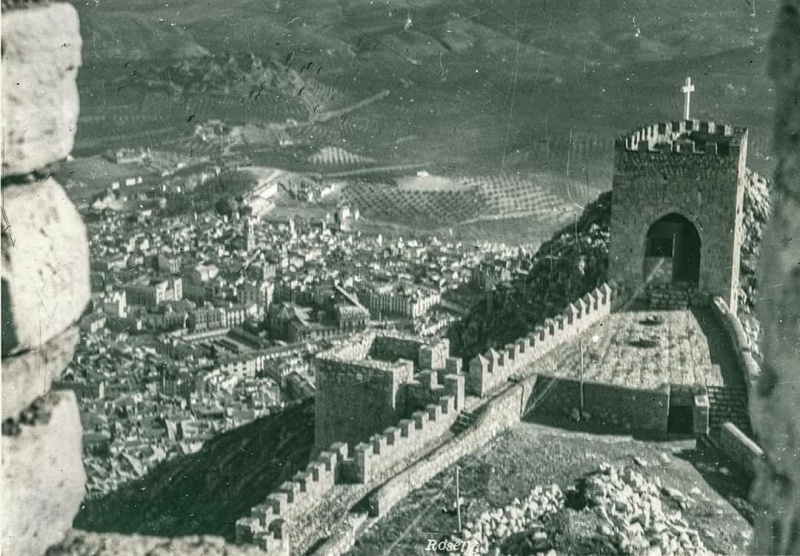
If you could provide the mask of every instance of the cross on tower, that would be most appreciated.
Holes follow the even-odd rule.
[[[687,77],[684,85],[681,90],[685,94],[685,98],[683,120],[689,120],[690,116],[690,102],[691,94],[695,89],[694,85],[691,82],[691,78]]]

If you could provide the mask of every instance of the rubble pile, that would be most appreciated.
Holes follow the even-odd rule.
[[[548,515],[555,514],[563,509],[565,497],[558,485],[554,484],[545,489],[537,485],[524,500],[515,499],[510,505],[494,510],[483,512],[477,520],[467,522],[460,537],[454,536],[453,541],[464,543],[471,547],[473,554],[490,554],[496,556],[504,553],[539,554],[546,556],[555,556],[542,523],[542,518]],[[513,550],[517,547],[523,551]]]
[[[585,483],[584,495],[590,507],[600,519],[597,532],[598,538],[611,550],[621,554],[654,556],[680,554],[704,555],[711,554],[701,541],[698,531],[689,527],[679,510],[669,511],[662,503],[662,496],[670,498],[681,508],[686,508],[691,501],[676,489],[662,487],[658,478],[650,481],[631,468],[617,468],[608,464],[602,464],[599,473],[589,476]]]
[[[649,480],[631,467],[617,467],[602,462],[599,472],[588,476],[580,489],[571,486],[567,492],[580,490],[586,506],[578,512],[594,514],[592,522],[597,524],[596,530],[591,536],[594,542],[606,547],[605,553],[635,556],[712,555],[703,543],[697,530],[690,527],[681,514],[692,502],[692,498],[673,488],[662,486],[660,479]],[[467,522],[461,534],[451,537],[455,546],[468,546],[474,554],[498,556],[556,556],[555,533],[550,531],[551,517],[565,510],[565,494],[554,484],[547,488],[538,486],[523,500],[516,499],[508,506],[483,512],[477,520]],[[699,489],[690,493],[700,497]]]

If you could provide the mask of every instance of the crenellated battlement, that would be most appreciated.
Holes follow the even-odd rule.
[[[571,303],[562,314],[544,320],[543,325],[535,327],[533,332],[498,351],[491,348],[484,354],[480,354],[470,361],[467,384],[467,391],[474,395],[485,396],[498,386],[503,384],[555,347],[573,338],[606,316],[611,312],[612,289],[607,283]]]
[[[319,449],[335,441],[346,441],[352,449],[359,443],[365,441],[373,434],[395,424],[413,410],[424,408],[431,403],[435,403],[448,392],[445,380],[447,374],[460,372],[460,360],[450,357],[448,340],[426,339],[405,334],[369,332],[362,334],[343,344],[319,354],[316,358],[315,443]]]
[[[289,542],[287,528],[290,521],[313,507],[338,482],[344,463],[348,457],[348,446],[343,443],[333,443],[328,450],[321,453],[302,471],[296,473],[292,480],[284,482],[276,491],[268,495],[263,503],[251,508],[251,514],[236,521],[236,544],[256,544],[271,554],[289,555]]]
[[[616,139],[614,149],[632,152],[703,154],[725,156],[738,153],[747,136],[747,128],[693,119],[654,124],[635,130]]]
[[[368,440],[355,446],[354,457],[345,461],[343,467],[343,481],[369,484],[372,479],[416,453],[425,446],[448,432],[455,422],[458,414],[463,409],[464,391],[464,377],[460,375],[449,375],[447,392],[454,391],[455,395],[447,393],[439,398],[436,403],[429,403],[422,409],[414,411],[409,419],[401,419],[396,426],[387,427],[382,433],[372,435]]]

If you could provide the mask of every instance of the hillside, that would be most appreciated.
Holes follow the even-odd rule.
[[[767,173],[769,103],[757,102],[771,93],[761,70],[773,7],[762,4],[752,17],[748,8],[720,0],[683,0],[655,4],[641,0],[568,3],[509,0],[415,0],[397,6],[366,0],[281,0],[273,3],[245,0],[155,3],[143,1],[101,2],[74,2],[81,18],[84,63],[79,74],[81,108],[76,152],[92,154],[118,144],[155,147],[191,136],[195,124],[218,118],[233,126],[244,122],[262,125],[307,117],[321,99],[337,109],[346,98],[356,102],[388,89],[389,97],[340,119],[302,128],[294,140],[309,143],[310,153],[336,145],[386,165],[435,160],[432,172],[462,175],[492,175],[510,170],[523,170],[583,176],[587,168],[598,191],[609,188],[611,137],[647,122],[672,120],[680,112],[679,84],[690,74],[697,83],[693,116],[751,126],[751,164],[758,172]],[[261,152],[266,164],[282,152],[278,149]],[[253,69],[251,60],[263,60],[262,67]]]
[[[314,410],[312,400],[273,416],[262,418],[209,441],[198,453],[171,460],[157,467],[141,480],[129,483],[119,490],[97,499],[87,499],[73,524],[75,528],[98,532],[135,533],[167,537],[191,535],[219,535],[233,541],[235,520],[245,515],[281,484],[307,465],[313,444]]]
[[[542,245],[532,259],[532,267],[525,278],[496,290],[492,298],[486,297],[471,310],[470,314],[451,328],[449,336],[453,352],[468,360],[491,347],[500,347],[530,332],[545,319],[560,314],[569,303],[607,281],[609,233],[612,197],[610,192],[605,192],[585,208],[577,222],[564,227]],[[769,217],[769,183],[748,169],[744,208],[744,236],[740,269],[739,313],[752,340],[758,336],[758,324],[752,316],[755,305],[756,268],[762,231]]]

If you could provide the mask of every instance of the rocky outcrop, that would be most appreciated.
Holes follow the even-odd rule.
[[[2,545],[2,554],[41,554],[49,546],[60,540],[71,526],[72,520],[84,496],[85,476],[82,461],[82,430],[76,398],[72,392],[51,392],[22,418],[28,423],[17,424],[13,431],[6,430],[2,441],[4,526]]]
[[[8,216],[10,229],[2,237],[3,257],[3,304],[2,313],[4,325],[8,327],[2,337],[2,353],[5,357],[39,348],[78,321],[90,298],[89,269],[89,252],[85,227],[80,217],[61,186],[51,179],[23,184],[3,186],[3,206]]]
[[[51,383],[69,363],[79,338],[77,323],[90,297],[89,254],[85,225],[60,185],[48,177],[50,166],[65,158],[72,149],[78,114],[77,70],[81,63],[81,41],[76,10],[67,3],[3,2],[2,25],[2,157],[3,228],[2,233],[2,372],[3,461],[2,552],[6,554],[41,554],[68,531],[85,494],[85,477],[82,460],[82,426],[74,393],[50,393]]]
[[[64,158],[71,152],[77,127],[79,103],[76,81],[77,71],[81,64],[81,39],[77,14],[74,7],[66,3],[39,5],[28,2],[16,2],[10,10],[4,5],[2,21],[2,69],[3,87],[2,102],[3,124],[2,168],[3,176],[30,174]]]
[[[800,108],[800,0],[784,0],[771,43],[771,58],[769,73],[776,86],[778,106],[774,141],[775,154],[778,160],[772,197],[773,214],[762,241],[762,256],[759,262],[759,288],[761,293],[758,303],[762,332],[763,368],[756,395],[751,396],[751,409],[756,433],[766,455],[766,464],[761,467],[753,492],[753,501],[757,504],[756,535],[751,550],[752,554],[800,554],[800,240]]]

